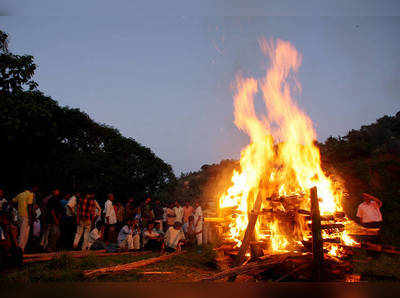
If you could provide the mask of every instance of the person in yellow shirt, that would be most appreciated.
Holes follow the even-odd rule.
[[[35,187],[26,190],[18,195],[12,199],[13,202],[18,204],[18,213],[20,225],[20,232],[18,242],[18,244],[22,251],[23,252],[25,248],[28,241],[30,228],[33,219],[32,206],[35,195],[38,189],[37,187]]]

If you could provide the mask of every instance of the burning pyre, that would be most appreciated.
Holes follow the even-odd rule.
[[[295,75],[301,64],[301,56],[292,44],[281,40],[269,41],[262,39],[259,43],[264,54],[269,57],[270,65],[264,77],[260,78],[237,76],[234,97],[234,111],[235,125],[250,136],[250,144],[241,152],[240,171],[234,171],[229,189],[219,199],[219,210],[221,217],[228,221],[223,234],[224,238],[240,246],[249,221],[249,214],[254,209],[257,196],[262,197],[262,204],[259,213],[255,230],[254,240],[265,244],[265,249],[273,253],[298,250],[310,240],[310,188],[317,187],[325,251],[332,256],[340,256],[342,245],[353,246],[359,244],[349,236],[348,226],[350,222],[343,212],[341,202],[345,195],[343,185],[324,173],[321,167],[320,152],[315,144],[316,134],[312,121],[299,107],[293,99],[291,95],[300,93],[301,87]],[[267,112],[262,115],[256,113],[254,102],[261,97]]]

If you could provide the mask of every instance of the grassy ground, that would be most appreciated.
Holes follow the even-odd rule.
[[[79,259],[73,258],[65,254],[61,254],[58,258],[48,262],[27,264],[21,269],[9,270],[0,274],[0,284],[12,285],[19,284],[30,284],[54,282],[111,281],[115,282],[130,281],[157,282],[192,282],[215,273],[219,270],[216,260],[215,252],[209,245],[200,250],[196,249],[189,250],[186,254],[179,255],[165,261],[146,266],[130,272],[121,274],[106,275],[88,279],[83,276],[82,270],[92,269],[137,261],[158,256],[160,253],[152,253],[141,255],[124,255],[118,256],[100,257],[93,255]],[[354,255],[355,273],[361,274],[362,280],[373,281],[400,281],[400,256],[383,254],[371,256],[361,249]],[[167,274],[147,275],[142,274],[149,271],[168,272]]]
[[[55,282],[107,281],[167,281],[171,280],[184,281],[192,281],[196,276],[200,276],[206,272],[214,271],[217,267],[215,260],[215,254],[211,247],[204,247],[201,251],[196,249],[190,250],[185,254],[177,256],[165,261],[134,270],[128,273],[108,275],[87,279],[82,274],[82,270],[92,269],[132,262],[154,257],[159,256],[159,253],[153,253],[142,255],[124,255],[118,256],[100,257],[93,255],[79,259],[63,254],[49,262],[27,264],[21,269],[15,269],[0,273],[0,283],[10,284],[21,283],[25,284]],[[172,274],[160,275],[156,276],[150,275],[142,275],[143,271],[173,272]]]
[[[355,254],[354,261],[354,269],[355,273],[361,274],[362,280],[371,281],[400,281],[400,256],[395,255],[383,254],[368,255],[365,251],[361,250]]]

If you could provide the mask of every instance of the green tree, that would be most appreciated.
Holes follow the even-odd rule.
[[[0,32],[1,67],[0,72],[0,141],[2,147],[0,181],[7,190],[18,191],[30,184],[38,184],[47,191],[56,186],[67,191],[95,188],[100,195],[113,191],[122,199],[128,195],[134,195],[139,199],[148,194],[164,197],[168,195],[168,189],[175,179],[171,166],[155,155],[150,149],[143,146],[131,138],[126,138],[116,129],[93,121],[89,116],[78,109],[67,107],[62,107],[50,97],[35,89],[36,85],[32,80],[36,67],[31,56],[20,56],[9,53],[7,46],[7,34]]]
[[[30,90],[34,90],[38,86],[36,82],[32,80],[36,66],[33,62],[34,58],[30,55],[17,55],[13,54],[8,51],[8,36],[4,31],[0,31],[0,77],[0,92],[4,92],[21,91],[26,85]]]

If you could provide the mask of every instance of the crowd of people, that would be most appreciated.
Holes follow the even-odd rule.
[[[28,250],[34,252],[51,252],[59,250],[96,250],[105,249],[109,251],[130,250],[157,250],[170,252],[181,250],[183,246],[191,246],[202,245],[203,221],[203,214],[201,206],[197,203],[193,207],[188,201],[182,206],[180,202],[176,201],[165,206],[158,200],[154,201],[148,196],[143,203],[130,196],[125,204],[115,198],[114,194],[109,193],[104,204],[100,204],[92,191],[61,194],[60,189],[54,189],[48,196],[40,196],[37,187],[32,187],[11,198],[5,198],[4,191],[0,189],[0,265],[8,262],[16,265],[21,262],[23,253]]]

